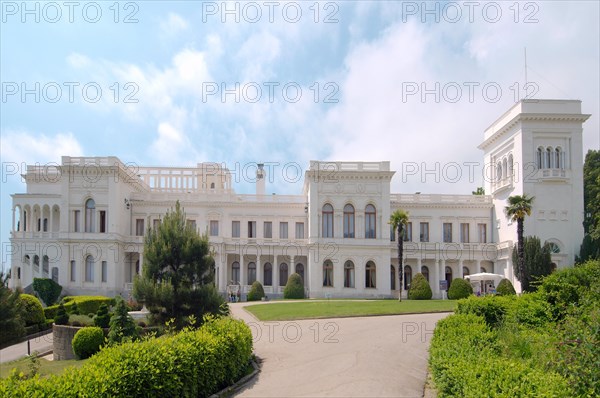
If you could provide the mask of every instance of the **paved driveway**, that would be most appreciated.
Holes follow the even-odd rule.
[[[263,361],[262,370],[256,378],[236,396],[244,397],[422,397],[426,378],[428,347],[436,322],[449,314],[427,314],[271,322],[260,322],[242,308],[249,303],[230,304],[233,315],[247,322],[253,331],[255,354]]]

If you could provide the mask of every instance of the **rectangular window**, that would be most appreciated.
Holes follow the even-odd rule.
[[[420,242],[429,242],[429,223],[427,222],[421,222],[420,225]]]
[[[136,219],[136,236],[143,236],[144,234],[144,219]]]
[[[186,224],[191,227],[195,232],[196,230],[196,222],[197,221],[188,219],[187,221],[186,219]]]
[[[467,223],[461,223],[461,243],[469,243],[469,224]]]
[[[107,275],[108,271],[107,266],[107,261],[102,261],[101,266],[101,281],[103,282],[107,282]]]
[[[288,239],[288,223],[286,222],[280,222],[280,239]]]
[[[75,282],[76,280],[76,262],[75,260],[71,260],[70,265],[70,280],[71,282]]]
[[[443,242],[448,243],[452,242],[452,223],[443,223]]]
[[[74,232],[80,232],[80,210],[75,210],[74,213]]]
[[[479,243],[487,243],[487,227],[485,223],[480,223],[482,224],[478,224],[478,229]]]
[[[210,223],[210,236],[218,236],[219,234],[219,225],[218,220],[211,220]]]
[[[106,233],[106,211],[100,211],[100,233]]]
[[[302,222],[297,222],[295,225],[296,231],[295,235],[296,239],[304,239],[304,223]]]
[[[396,232],[393,226],[394,225],[390,225],[390,241],[395,241],[395,234]]]
[[[232,238],[239,238],[240,236],[240,221],[232,221]]]
[[[412,241],[412,222],[408,222],[404,228],[403,234],[404,236],[404,241],[408,241],[408,242]]]
[[[264,222],[264,238],[271,239],[272,237],[272,222]]]
[[[154,230],[158,230],[158,229],[160,225],[161,221],[160,219],[156,219],[154,220],[153,221],[153,226]]]
[[[248,238],[256,238],[256,221],[249,221],[248,224]]]

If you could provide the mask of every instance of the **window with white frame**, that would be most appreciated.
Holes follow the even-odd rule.
[[[332,205],[327,203],[323,206],[322,211],[322,237],[327,238],[333,238],[334,234],[333,221],[333,209]]]
[[[265,221],[263,225],[263,234],[264,238],[269,239],[273,238],[272,237],[272,222],[268,221]]]
[[[240,236],[240,221],[232,221],[232,238],[239,238]]]
[[[326,287],[333,287],[333,264],[331,260],[326,260],[323,265],[323,286]]]
[[[344,267],[344,287],[349,288],[354,288],[355,286],[355,270],[354,263],[349,260],[345,262]]]
[[[478,237],[479,243],[487,243],[487,225],[484,223],[479,223],[478,226]]]
[[[108,270],[107,265],[107,261],[102,261],[101,266],[101,281],[105,283],[106,281],[107,283]]]
[[[365,274],[365,287],[368,288],[376,288],[376,267],[374,262],[370,261],[366,263]]]
[[[468,243],[470,242],[469,235],[469,223],[461,223],[460,228],[461,228],[461,232],[460,236],[461,240],[461,243]]]
[[[303,239],[305,238],[304,233],[304,223],[302,222],[296,222],[295,227],[295,238],[298,239]]]
[[[210,236],[215,236],[215,237],[219,235],[219,224],[218,220],[211,220],[210,223]]]
[[[136,236],[143,236],[144,234],[144,219],[136,219]]]
[[[86,201],[85,206],[85,232],[94,232],[95,228],[95,201],[91,198]]]
[[[420,242],[429,242],[429,223],[427,222],[421,222],[420,225]]]
[[[257,237],[256,232],[256,221],[249,221],[248,224],[248,238],[255,238]]]
[[[76,280],[76,262],[75,260],[71,260],[70,263],[70,280],[71,282],[75,282]]]
[[[443,242],[448,243],[452,242],[452,223],[443,223]]]
[[[343,211],[343,238],[355,238],[355,212],[354,207],[350,204],[345,204]]]
[[[94,260],[92,256],[88,255],[85,260],[85,282],[94,282]]]
[[[279,226],[280,228],[280,239],[288,239],[288,222],[280,222]]]
[[[365,239],[376,239],[376,208],[370,204],[365,207]]]

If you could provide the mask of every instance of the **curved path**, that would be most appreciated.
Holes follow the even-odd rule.
[[[235,396],[242,397],[423,397],[427,371],[428,347],[436,322],[449,314],[447,313],[307,320],[261,322],[242,308],[255,303],[230,303],[233,316],[244,320],[252,329],[254,340],[254,352],[262,361],[262,372]]]

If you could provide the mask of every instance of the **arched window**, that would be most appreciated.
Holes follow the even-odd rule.
[[[30,265],[30,257],[29,255],[25,255],[23,259],[23,263],[27,265]]]
[[[287,283],[288,277],[288,265],[285,263],[281,263],[279,267],[279,285],[284,287]]]
[[[554,242],[545,242],[545,247],[547,244],[547,247],[551,254],[556,254],[560,253],[560,248],[558,244]]]
[[[323,286],[326,287],[333,287],[333,264],[331,260],[326,260],[323,265]]]
[[[239,262],[236,261],[232,263],[232,283],[235,284],[239,284],[240,282],[240,266]]]
[[[272,267],[271,263],[268,262],[264,264],[264,269],[263,273],[264,279],[264,285],[267,286],[272,286]]]
[[[508,177],[512,178],[511,179],[511,181],[514,177],[514,164],[513,155],[511,154],[509,154],[508,161]]]
[[[463,276],[467,276],[470,275],[470,271],[468,267],[464,266],[463,265],[462,271],[463,269]]]
[[[33,259],[33,266],[35,271],[38,272],[39,272],[39,270],[40,260],[38,255],[35,255]]]
[[[53,267],[52,269],[51,276],[52,280],[57,283],[58,283],[59,277],[59,271],[58,267]]]
[[[554,168],[553,161],[553,151],[552,147],[547,147],[546,150],[546,168]]]
[[[355,238],[355,212],[354,208],[351,204],[347,204],[344,206],[343,221],[343,228],[344,238]]]
[[[499,181],[502,179],[502,167],[501,162],[499,162],[497,163],[496,172],[496,180]]]
[[[366,265],[365,272],[366,270],[365,279],[365,287],[368,288],[376,288],[376,265],[372,261],[368,261]]]
[[[396,276],[395,267],[392,265],[390,265],[390,289],[392,290],[396,290]]]
[[[412,280],[412,268],[410,265],[406,265],[405,267],[404,265],[404,290],[408,290],[410,286],[410,284]]]
[[[447,282],[447,288],[449,288],[452,281],[452,270],[450,267],[446,266],[445,269],[445,279]]]
[[[252,262],[248,263],[248,285],[249,285],[253,284],[256,280],[256,263]]]
[[[21,279],[21,267],[18,267],[16,268],[17,272],[17,279]]]
[[[89,199],[86,201],[85,208],[85,232],[94,232],[95,226],[95,202],[93,199]]]
[[[210,188],[213,189],[215,188],[215,183],[213,183],[215,182],[211,183]]]
[[[304,270],[304,265],[300,263],[297,263],[295,268],[295,272],[300,275],[300,277],[302,278],[303,284],[305,279]]]
[[[376,208],[370,204],[365,207],[365,238],[370,239],[376,239]]]
[[[47,255],[44,255],[42,259],[42,272],[44,277],[48,277],[49,273],[49,259]]]
[[[355,270],[354,263],[349,260],[345,262],[344,267],[344,287],[349,288],[354,288],[355,286]]]
[[[536,165],[538,169],[542,169],[544,167],[543,156],[543,149],[542,147],[538,147],[537,149],[536,158]]]
[[[508,163],[506,158],[504,158],[502,163],[503,165],[502,171],[502,175],[506,178],[509,176],[508,171]]]
[[[429,282],[429,270],[427,266],[422,266],[421,268],[421,272],[427,281]]]
[[[563,160],[562,151],[560,147],[556,147],[555,152],[555,168],[560,169],[564,169],[564,164]]]
[[[486,268],[482,267],[480,267],[480,272],[483,273],[487,273],[487,272]]]
[[[85,282],[94,282],[94,258],[90,255],[88,255],[85,260]]]
[[[333,208],[331,204],[325,204],[322,209],[322,237],[328,238],[332,238],[334,236],[333,219]]]

